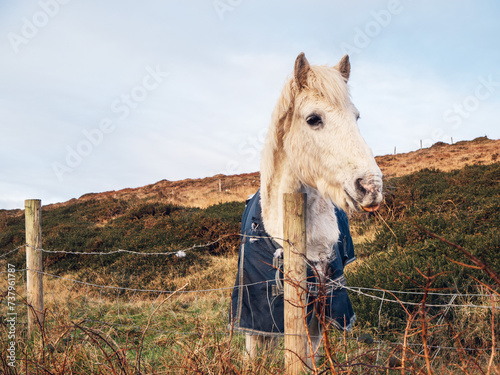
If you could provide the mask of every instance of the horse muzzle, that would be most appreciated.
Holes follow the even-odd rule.
[[[383,198],[382,191],[383,184],[381,176],[377,175],[372,175],[370,176],[362,177],[356,179],[354,184],[355,196],[353,197],[357,204],[364,210],[368,212],[374,212],[378,210],[381,202]]]

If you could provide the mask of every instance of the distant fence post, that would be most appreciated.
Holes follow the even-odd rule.
[[[36,326],[36,319],[42,321],[43,315],[43,275],[39,272],[43,272],[42,257],[42,252],[34,249],[42,249],[41,205],[41,200],[35,199],[25,200],[25,212],[26,244],[26,255],[27,277],[27,287],[28,319],[28,338]]]
[[[307,268],[305,260],[306,250],[306,194],[300,193],[284,194],[284,220],[283,224],[284,230],[284,276],[286,281],[284,285],[284,297],[285,351],[285,374],[290,375],[302,374],[306,369],[302,361],[306,361],[307,351],[307,333],[304,319],[306,312],[301,306],[306,306],[306,288]]]

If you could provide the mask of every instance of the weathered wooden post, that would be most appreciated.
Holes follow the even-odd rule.
[[[35,199],[25,200],[25,213],[26,245],[26,253],[27,275],[27,291],[28,313],[28,336],[30,336],[36,326],[36,319],[43,320],[43,275],[39,272],[43,272],[42,259],[42,252],[34,249],[42,249],[41,210],[41,200]]]
[[[284,275],[285,279],[284,290],[285,347],[285,374],[292,375],[303,373],[306,369],[302,361],[306,361],[307,351],[307,333],[304,319],[306,312],[301,306],[306,306],[306,290],[307,266],[305,261],[306,251],[306,194],[300,193],[284,194],[284,264]]]

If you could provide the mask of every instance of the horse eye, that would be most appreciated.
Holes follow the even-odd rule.
[[[319,126],[323,124],[322,118],[319,115],[315,114],[311,114],[306,118],[306,122],[311,126]]]

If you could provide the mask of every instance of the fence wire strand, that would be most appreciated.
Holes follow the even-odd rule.
[[[385,302],[403,305],[418,306],[422,304],[418,302],[402,301],[385,297],[387,293],[418,296],[424,294],[443,297],[447,296],[452,298],[445,304],[426,304],[427,307],[444,308],[447,313],[450,308],[468,308],[499,309],[499,306],[469,304],[455,304],[456,298],[464,298],[477,297],[482,298],[491,296],[486,294],[472,293],[450,293],[391,290],[387,290],[380,288],[374,288],[339,285],[337,286],[364,297],[380,301],[379,314],[379,325],[380,325],[382,306]],[[152,309],[162,294],[172,294],[176,292],[172,290],[144,289],[113,286],[91,283],[35,270],[30,271],[57,279],[56,284],[63,280],[73,283],[68,291],[68,306],[69,304],[69,293],[77,284],[86,286],[86,295],[85,299],[87,307],[86,313],[89,313],[89,287],[99,288],[98,313],[99,317],[103,316],[101,307],[103,290],[114,290],[116,294],[116,300],[119,323],[111,323],[101,320],[84,318],[83,322],[95,323],[119,329],[123,327],[141,330],[145,328],[134,324],[123,324],[122,316],[118,302],[121,292],[125,291],[133,293],[124,309],[129,321],[134,322],[128,307],[138,292],[158,293],[157,300],[151,305]],[[285,242],[285,239],[265,236],[253,236],[238,234],[230,234],[220,237],[216,240],[179,250],[158,252],[145,252],[123,249],[119,249],[107,252],[95,252],[73,251],[38,249],[26,244],[19,246],[4,254],[0,255],[0,260],[26,247],[49,254],[90,255],[102,256],[118,254],[146,255],[150,256],[175,255],[182,258],[182,253],[211,246],[231,236],[249,237],[259,239],[265,238]],[[234,285],[229,287],[195,290],[189,290],[177,291],[178,294],[196,294],[195,311],[197,311],[198,297],[199,293],[221,292],[221,307],[224,301],[223,291],[234,290]],[[492,349],[462,348],[432,345],[428,348],[439,351],[446,350],[485,351]],[[200,333],[198,331],[188,332],[184,331],[151,329],[152,331],[162,334],[192,335]],[[402,347],[403,343],[380,340],[372,341],[379,346],[383,344]],[[58,316],[62,314],[54,293],[55,285],[51,292]],[[266,280],[260,282],[236,286],[237,287],[245,287],[275,281],[273,280]],[[229,335],[230,331],[218,332],[211,331],[210,334],[223,335]],[[169,310],[179,324],[176,315],[172,308],[171,300]],[[422,347],[424,344],[406,343],[407,346]],[[15,270],[25,276],[24,272],[31,270],[27,268]],[[72,307],[70,306],[70,318],[75,318]],[[381,297],[368,292],[383,293]],[[0,271],[1,275],[9,271]],[[154,319],[156,325],[160,324]],[[494,350],[499,351],[500,347]]]
[[[342,289],[342,288],[362,296],[376,300],[381,301],[381,305],[385,302],[393,303],[402,305],[417,306],[421,306],[420,302],[405,301],[392,299],[385,296],[385,292],[392,292],[410,295],[421,295],[423,292],[399,291],[393,291],[381,289],[359,287],[353,286],[348,286],[337,283],[332,283],[337,288]],[[120,291],[143,292],[148,293],[171,294],[175,292],[174,290],[148,289],[142,289],[107,285],[91,283],[35,270],[30,270],[33,272],[47,276],[73,282],[73,285],[78,284],[100,288],[110,289]],[[477,294],[464,294],[454,293],[456,294],[442,293],[442,294],[434,292],[433,295],[442,296],[447,296],[451,295],[456,297],[445,304],[434,304],[426,303],[426,307],[443,308],[469,308],[494,309],[500,309],[499,306],[469,304],[453,304],[454,300],[459,297],[465,298],[473,296],[478,297],[491,297],[487,295]],[[267,283],[273,282],[275,279],[235,286],[217,288],[194,290],[185,290],[177,292],[180,294],[193,294],[214,292],[232,290],[235,288],[242,288]],[[382,297],[362,292],[364,290],[384,293]],[[29,269],[25,269],[21,271],[30,271]],[[378,310],[380,314],[381,306]],[[316,283],[309,283],[313,285]]]
[[[24,245],[19,246],[16,248],[4,254],[0,255],[0,259],[5,258],[12,253],[16,252],[21,249],[27,246],[27,244],[22,244]]]
[[[49,254],[90,255],[102,256],[122,253],[145,256],[146,255],[154,256],[167,255],[178,255],[193,250],[211,246],[229,237],[236,236],[260,239],[269,239],[287,242],[282,238],[267,236],[255,236],[240,234],[229,234],[220,237],[216,240],[175,251],[161,252],[145,252],[130,250],[120,249],[108,252],[85,252],[57,250],[38,249],[27,244],[24,244],[4,254],[0,255],[0,258],[4,258],[8,255],[20,250],[25,247],[29,247],[37,251]],[[381,301],[381,305],[385,302],[417,306],[421,304],[417,302],[401,301],[389,298],[386,298],[385,293],[389,293],[411,295],[422,295],[426,292],[413,291],[391,290],[387,290],[380,288],[373,288],[353,286],[345,286],[340,284],[337,286],[352,292],[372,299]],[[97,284],[85,282],[44,272],[32,270],[35,272],[51,277],[58,278],[93,287],[140,292],[163,293],[167,294],[175,292],[170,290],[139,289]],[[444,308],[457,307],[461,307],[491,309],[500,309],[496,306],[475,305],[471,303],[467,304],[454,304],[451,302],[447,304],[425,304],[429,307],[440,307]],[[490,296],[485,294],[471,293],[452,293],[428,292],[425,294],[436,296],[455,296],[452,301],[458,297],[466,298],[471,297],[479,297],[485,298]],[[182,291],[182,293],[203,293],[208,292],[230,290],[235,287],[231,286],[222,288],[200,290]],[[379,292],[384,293],[382,298],[366,292]],[[244,287],[263,283],[272,282],[270,280],[240,286]],[[15,270],[20,273],[29,269]],[[9,271],[0,271],[1,275]]]
[[[10,254],[15,252],[25,247],[29,247],[36,251],[49,254],[85,255],[102,256],[118,254],[129,254],[147,256],[175,255],[179,257],[186,256],[183,253],[202,248],[209,247],[227,238],[237,236],[244,238],[265,239],[269,239],[281,241],[288,241],[278,237],[248,235],[244,234],[233,233],[222,236],[215,240],[202,244],[194,245],[190,247],[173,251],[147,252],[124,249],[120,249],[103,252],[68,251],[64,250],[51,250],[34,247],[28,244],[24,244],[12,250],[5,254],[0,255],[0,258],[3,258]]]

